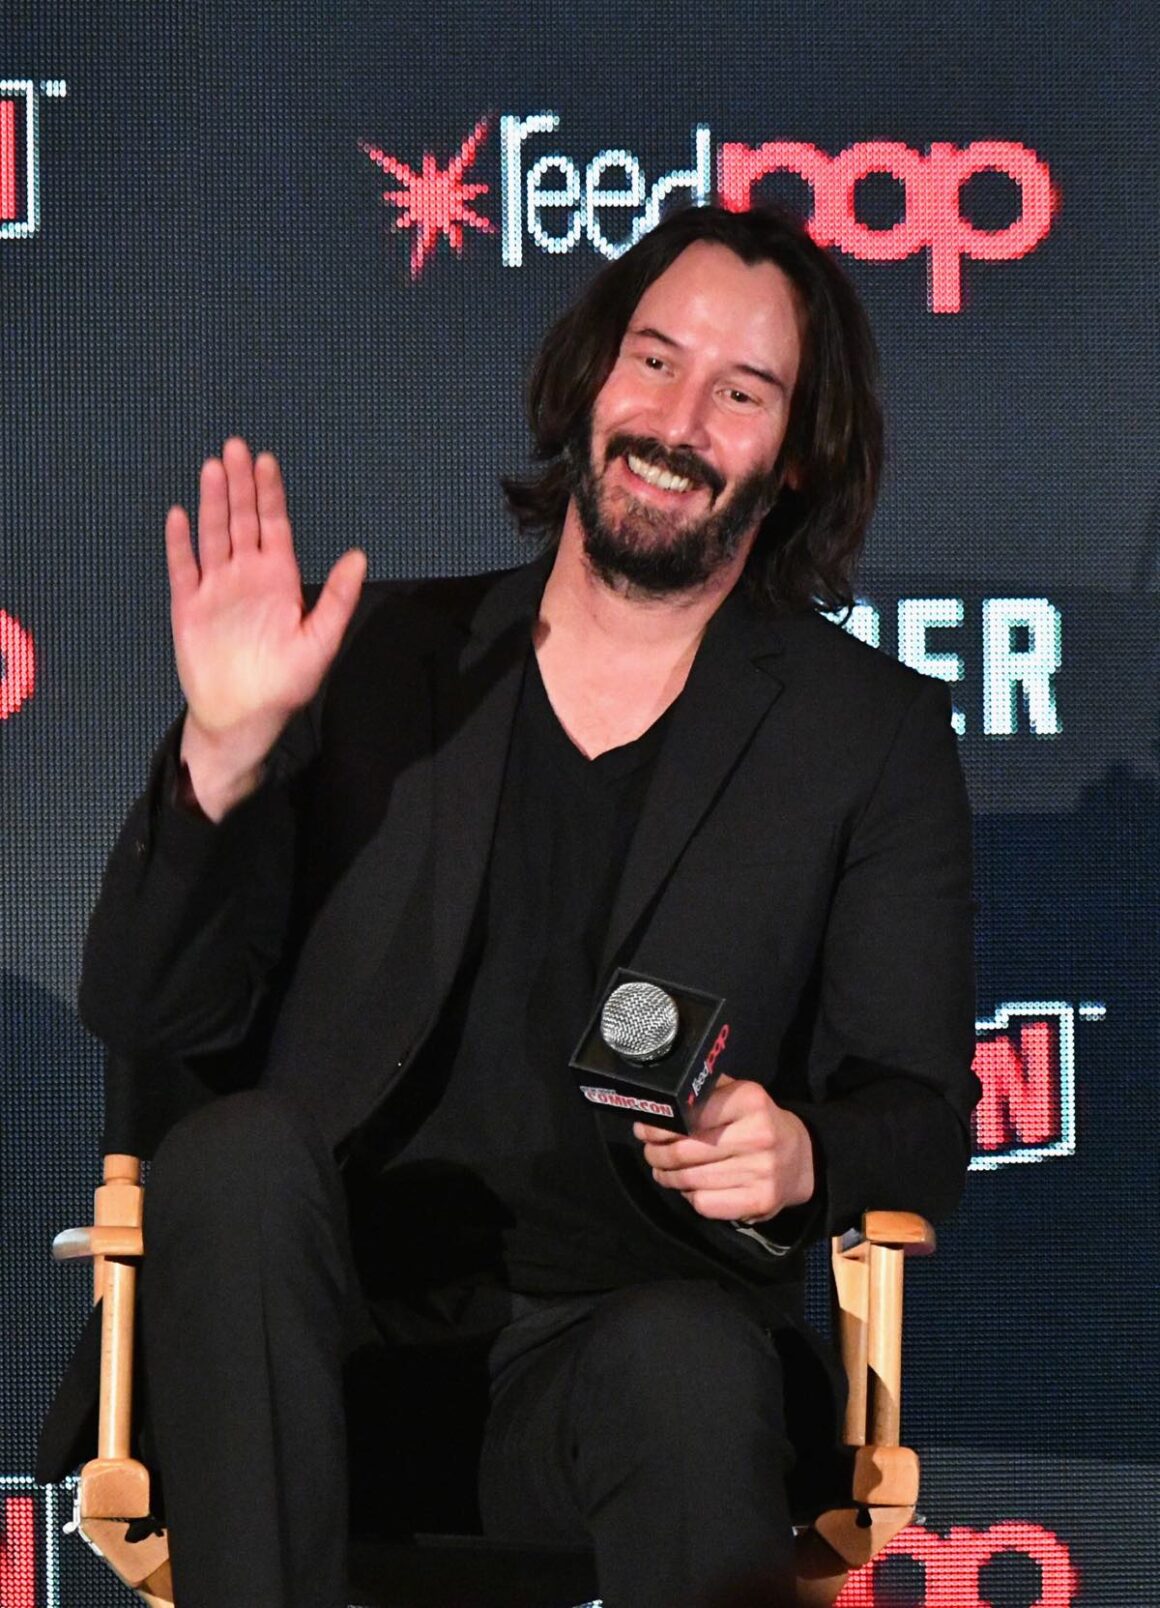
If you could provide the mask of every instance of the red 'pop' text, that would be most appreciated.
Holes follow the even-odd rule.
[[[0,221],[7,222],[17,218],[17,143],[16,101],[9,99],[0,99]]]
[[[16,713],[27,699],[31,697],[35,688],[36,664],[34,641],[30,633],[12,616],[0,608],[0,721]]]
[[[818,242],[865,261],[896,261],[926,249],[929,253],[929,306],[934,313],[958,313],[963,306],[962,258],[995,261],[1024,257],[1049,233],[1055,204],[1050,172],[1033,150],[1007,140],[979,140],[961,148],[945,142],[932,143],[927,154],[899,142],[875,140],[852,145],[833,157],[811,144],[774,140],[755,148],[736,143],[723,143],[718,157],[719,187],[724,206],[741,211],[751,204],[754,184],[775,173],[788,172],[804,180],[812,195],[812,214],[807,227]],[[1016,217],[1003,228],[984,231],[962,214],[961,191],[968,180],[982,173],[1000,173],[1016,185],[1021,202]],[[902,187],[905,200],[900,218],[888,228],[874,228],[857,218],[854,195],[860,182],[876,174],[886,174]]]
[[[0,1536],[0,1608],[35,1608],[37,1595],[37,1547],[35,1501],[32,1495],[20,1494],[4,1496],[0,1510],[2,1517],[2,1532]]]
[[[1005,1553],[1021,1554],[1039,1567],[1041,1591],[1029,1608],[1068,1608],[1077,1595],[1080,1583],[1067,1546],[1052,1531],[1031,1522],[1008,1520],[980,1531],[954,1526],[944,1538],[920,1526],[907,1527],[886,1546],[875,1563],[861,1569],[849,1579],[838,1598],[834,1608],[876,1608],[875,1575],[882,1562],[895,1555],[910,1558],[921,1566],[925,1580],[921,1608],[988,1608],[988,1600],[981,1596],[980,1571],[991,1559]]]

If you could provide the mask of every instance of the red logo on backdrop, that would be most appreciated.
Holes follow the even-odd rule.
[[[365,155],[391,177],[399,181],[402,188],[384,191],[381,199],[399,209],[393,225],[397,230],[416,229],[410,261],[411,278],[418,277],[442,234],[456,252],[462,253],[464,227],[487,233],[494,232],[495,225],[475,211],[469,203],[490,188],[485,182],[464,182],[464,175],[472,166],[487,132],[488,118],[482,118],[444,169],[440,169],[432,152],[424,152],[421,173],[367,142],[359,142]]]
[[[925,1579],[919,1608],[989,1608],[989,1598],[983,1598],[980,1573],[988,1562],[1007,1553],[1031,1559],[1041,1574],[1039,1592],[1028,1608],[1068,1608],[1079,1592],[1079,1578],[1065,1543],[1051,1531],[1027,1521],[1004,1521],[981,1531],[954,1526],[944,1538],[920,1526],[910,1526],[891,1541],[874,1562],[851,1576],[837,1599],[835,1608],[874,1608],[880,1600],[876,1592],[876,1575],[886,1559],[902,1556],[919,1564]]]
[[[973,1117],[975,1152],[970,1166],[975,1169],[992,1169],[1004,1163],[1033,1161],[1074,1152],[1074,1009],[1069,1003],[1057,1002],[1008,1003],[998,1008],[993,1018],[976,1024],[976,1049],[973,1068],[982,1085],[982,1097]]]
[[[35,649],[32,636],[14,617],[0,609],[0,721],[13,715],[34,692],[36,669]]]
[[[741,144],[723,144],[719,157],[719,184],[723,205],[738,211],[750,206],[754,184],[777,171],[793,173],[807,183],[813,199],[808,229],[817,242],[866,261],[895,261],[929,251],[929,306],[936,313],[960,312],[963,304],[962,259],[997,261],[1025,257],[1048,234],[1056,204],[1049,170],[1032,149],[1006,140],[981,140],[962,148],[943,142],[933,143],[926,154],[895,141],[878,140],[854,144],[834,157],[804,142],[774,141],[753,149]],[[969,180],[983,173],[998,173],[1018,187],[1020,211],[1008,225],[995,230],[980,230],[962,212],[962,189]],[[887,228],[872,228],[857,217],[856,196],[860,182],[879,173],[893,179],[903,190],[902,216]]]
[[[17,182],[18,162],[17,139],[17,101],[8,98],[0,100],[0,223],[10,224],[18,218],[18,197]]]
[[[2,1483],[10,1488],[0,1499],[2,1526],[0,1530],[0,1608],[36,1608],[41,1542],[38,1509],[43,1502],[34,1483],[16,1476],[5,1476]]]
[[[0,241],[26,239],[36,235],[40,224],[40,163],[38,129],[43,99],[60,100],[68,94],[65,80],[0,79]]]
[[[716,188],[724,207],[741,211],[753,203],[757,186],[774,175],[788,173],[804,181],[811,199],[807,227],[818,242],[866,262],[893,262],[925,251],[929,257],[928,304],[934,313],[956,313],[964,307],[963,260],[1011,261],[1029,254],[1049,233],[1058,201],[1047,164],[1030,148],[1010,140],[981,139],[962,146],[936,140],[924,151],[890,139],[856,142],[834,156],[805,141],[774,140],[755,146],[725,141],[716,146]],[[649,182],[637,154],[625,148],[602,149],[586,160],[555,149],[539,150],[536,142],[559,129],[560,115],[545,111],[527,116],[507,113],[499,118],[501,249],[504,266],[519,267],[532,247],[554,256],[571,252],[583,237],[596,252],[613,260],[656,224],[673,195],[704,205],[714,189],[713,136],[707,125],[694,127],[690,162]],[[493,234],[497,227],[471,204],[490,190],[489,183],[464,180],[486,139],[490,120],[481,118],[445,169],[426,151],[420,172],[366,140],[359,149],[402,187],[383,192],[382,200],[397,209],[395,228],[417,231],[411,257],[411,278],[418,277],[443,235],[457,253],[463,252],[464,228]],[[1014,217],[998,228],[981,228],[963,209],[963,189],[983,174],[999,175],[1018,197]],[[900,216],[882,228],[859,216],[859,186],[874,176],[885,176],[900,190]]]

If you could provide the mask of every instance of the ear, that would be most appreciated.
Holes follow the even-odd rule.
[[[800,467],[796,464],[791,463],[786,466],[782,478],[782,484],[795,492],[799,492],[801,488],[802,478]]]

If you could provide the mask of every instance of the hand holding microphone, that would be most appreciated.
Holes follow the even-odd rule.
[[[678,1190],[699,1214],[709,1219],[747,1223],[767,1220],[787,1207],[808,1201],[814,1193],[815,1183],[812,1147],[808,1130],[797,1116],[779,1107],[759,1083],[721,1075],[708,1098],[695,1114],[693,1134],[685,1136],[640,1122],[634,1123],[634,1135],[644,1142],[644,1156],[659,1187]]]
[[[583,1094],[590,1102],[638,1116],[632,1132],[644,1145],[644,1157],[658,1186],[679,1191],[702,1217],[732,1222],[758,1222],[812,1198],[816,1184],[810,1134],[799,1118],[779,1106],[759,1083],[726,1075],[720,1064],[730,1036],[724,999],[619,970],[571,1060]]]

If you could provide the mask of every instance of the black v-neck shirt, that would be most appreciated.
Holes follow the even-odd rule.
[[[568,1063],[590,1011],[612,905],[669,716],[668,711],[637,740],[588,760],[569,739],[550,704],[534,653],[529,651],[509,750],[485,888],[470,947],[439,1025],[407,1080],[376,1187],[392,1244],[380,1294],[415,1300],[436,1296],[470,1328],[508,1321],[511,1295],[556,1297],[602,1292],[660,1276],[665,1242],[626,1200],[610,1168],[596,1112],[580,1097]]]

